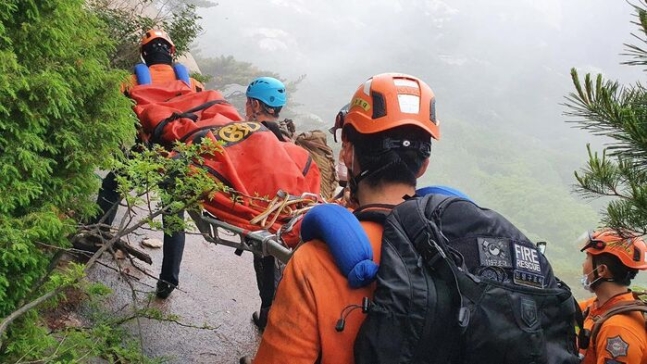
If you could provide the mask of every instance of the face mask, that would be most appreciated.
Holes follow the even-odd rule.
[[[583,274],[581,278],[581,284],[584,289],[592,293],[594,292],[591,286],[601,279],[603,278],[599,277],[592,282],[589,282],[588,277],[588,275],[596,271],[599,268],[595,268],[591,273],[587,274]]]
[[[343,162],[339,161],[336,165],[336,171],[337,177],[339,181],[347,181],[348,179],[348,170],[346,166]]]

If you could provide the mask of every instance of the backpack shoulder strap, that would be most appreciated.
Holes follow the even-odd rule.
[[[181,80],[182,81],[190,87],[191,87],[191,83],[188,68],[182,64],[178,63],[173,63],[173,67],[176,77],[177,80]]]
[[[627,301],[621,302],[615,305],[608,311],[599,317],[595,322],[592,328],[591,333],[591,342],[593,343],[593,347],[595,347],[596,338],[602,326],[607,320],[613,316],[618,314],[622,314],[630,312],[638,311],[643,313],[643,315],[647,313],[647,304],[640,300],[636,300],[632,301]]]
[[[370,221],[378,223],[383,225],[387,217],[391,212],[394,207],[393,205],[383,204],[372,204],[370,205],[363,206],[355,210],[353,213],[359,221]]]
[[[420,255],[424,263],[431,269],[436,271],[442,279],[454,288],[451,293],[454,301],[458,308],[456,319],[461,330],[466,329],[470,319],[470,313],[464,302],[462,289],[469,291],[472,296],[477,287],[465,275],[461,275],[456,263],[451,249],[447,244],[446,239],[441,230],[440,221],[434,221],[442,213],[442,209],[449,203],[458,198],[436,194],[431,194],[425,196],[408,200],[396,207],[393,212],[385,221],[385,232],[389,225],[400,226]],[[463,283],[461,288],[459,280]]]
[[[143,63],[139,63],[134,66],[134,73],[136,77],[137,81],[137,85],[150,85],[152,82],[152,80],[149,68]]]

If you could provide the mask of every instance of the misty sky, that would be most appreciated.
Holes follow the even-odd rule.
[[[516,93],[519,87],[547,92],[533,95],[538,99],[546,99],[547,105],[554,104],[558,116],[561,111],[558,106],[566,92],[570,91],[569,69],[574,66],[587,71],[602,72],[612,78],[632,82],[640,76],[640,69],[619,66],[624,43],[632,41],[632,7],[625,2],[614,0],[551,0],[539,2],[535,0],[453,1],[405,1],[379,0],[371,2],[342,0],[320,1],[290,0],[273,0],[262,2],[247,0],[220,0],[218,6],[200,10],[204,31],[196,46],[201,57],[232,55],[238,60],[251,62],[261,68],[278,72],[285,77],[293,79],[303,74],[307,75],[298,92],[297,99],[306,109],[328,120],[336,114],[337,108],[347,102],[357,86],[372,74],[390,71],[399,71],[419,76],[429,83],[438,95],[440,110],[450,113],[463,109],[459,100],[464,99],[471,104],[485,95],[500,95],[494,102],[506,99],[505,93]],[[497,104],[484,106],[497,111]]]
[[[340,107],[348,102],[358,85],[374,74],[385,72],[404,72],[420,77],[435,90],[443,139],[433,147],[434,172],[420,184],[445,183],[463,189],[478,200],[488,194],[469,179],[477,178],[468,167],[474,156],[495,156],[492,161],[479,159],[479,168],[485,169],[517,162],[527,164],[535,183],[522,180],[536,190],[546,190],[559,195],[560,208],[570,211],[580,211],[572,192],[573,171],[582,167],[587,159],[586,142],[599,146],[604,141],[566,123],[564,98],[573,88],[570,77],[571,66],[582,72],[603,73],[606,77],[629,84],[643,80],[641,68],[619,65],[630,58],[619,55],[625,51],[624,43],[638,43],[630,34],[637,33],[632,6],[621,0],[492,0],[486,1],[450,0],[376,0],[372,1],[342,0],[315,1],[295,0],[219,0],[219,6],[200,10],[204,30],[193,51],[203,58],[230,55],[293,80],[302,75],[307,75],[292,100],[302,104],[302,111],[316,114],[327,126],[331,124]],[[541,193],[526,197],[503,193],[510,198],[527,200],[529,211],[546,209]],[[543,236],[552,229],[570,229],[540,215],[547,225],[532,232]],[[582,225],[592,228],[596,225],[595,216],[578,216]],[[528,160],[504,159],[511,153],[530,156]],[[566,231],[561,245],[570,237],[576,238],[581,231]],[[455,162],[462,157],[457,168],[441,163],[446,158]],[[570,272],[566,278],[576,284],[577,273]],[[474,131],[458,138],[458,129]],[[517,178],[509,170],[505,177]],[[455,173],[464,166],[465,174]],[[549,189],[559,183],[560,189]]]

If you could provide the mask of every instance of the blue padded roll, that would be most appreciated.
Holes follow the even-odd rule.
[[[359,288],[369,284],[374,280],[379,266],[373,260],[373,251],[367,235],[356,217],[344,207],[336,204],[323,204],[313,207],[304,217],[301,227],[301,235],[303,242],[315,239],[323,240],[328,246],[340,271],[347,277],[349,284],[352,288]]]
[[[191,84],[189,72],[187,67],[182,64],[176,62],[173,66],[177,81],[178,80],[180,80],[184,82],[187,86],[191,87]]]
[[[301,237],[304,242],[314,239],[323,240],[328,246],[339,269],[348,280],[350,286],[354,288],[364,287],[374,281],[379,266],[373,260],[373,254],[370,242],[360,223],[354,215],[344,207],[334,204],[323,204],[314,207],[304,217],[301,228]],[[474,202],[469,197],[460,191],[447,186],[435,185],[418,189],[415,194],[422,196],[432,193],[458,197]]]
[[[152,82],[150,71],[147,65],[143,63],[139,63],[134,66],[134,73],[136,77],[138,86],[139,85],[150,85]]]

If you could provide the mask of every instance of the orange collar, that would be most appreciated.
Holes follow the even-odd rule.
[[[609,310],[613,306],[618,303],[624,301],[631,301],[635,300],[634,295],[633,297],[633,292],[629,291],[628,292],[622,293],[614,296],[605,302],[602,306],[598,307],[598,300],[596,299],[590,307],[590,314],[595,316],[600,315]]]

